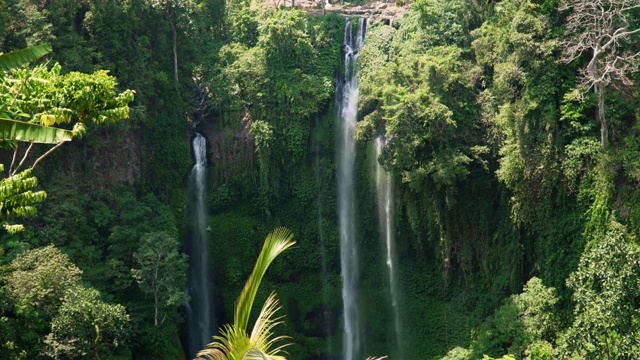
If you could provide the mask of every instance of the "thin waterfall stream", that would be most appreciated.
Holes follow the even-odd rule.
[[[357,119],[357,103],[359,92],[356,70],[356,62],[360,48],[364,42],[366,23],[364,18],[359,18],[356,33],[354,37],[351,20],[347,19],[343,38],[344,74],[342,81],[337,88],[340,124],[337,161],[338,166],[337,176],[338,180],[338,211],[339,223],[343,310],[344,325],[343,352],[344,360],[352,360],[357,359],[360,345],[360,322],[358,310],[356,291],[358,276],[358,250],[355,231],[354,163],[355,159],[355,127]]]
[[[378,161],[378,159],[386,143],[385,138],[381,136],[375,139],[374,150],[374,168],[375,174],[380,234],[383,239],[386,252],[386,265],[388,272],[389,287],[394,327],[396,346],[398,353],[398,358],[403,360],[402,335],[402,328],[400,322],[399,297],[398,281],[396,271],[396,258],[393,225],[394,216],[393,199],[393,184],[391,175],[382,166]]]
[[[214,331],[211,290],[211,279],[209,267],[209,256],[207,222],[206,193],[206,173],[207,169],[206,148],[206,139],[201,135],[197,133],[192,142],[195,164],[192,169],[189,180],[189,214],[191,221],[191,229],[187,242],[187,252],[189,257],[188,292],[190,299],[187,309],[187,318],[189,355],[191,359],[210,342]]]

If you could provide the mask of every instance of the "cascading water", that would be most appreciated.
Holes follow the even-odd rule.
[[[396,260],[393,231],[393,186],[391,174],[387,173],[378,161],[378,159],[386,143],[384,137],[377,137],[374,146],[375,151],[374,156],[376,186],[380,232],[383,239],[386,252],[386,263],[388,274],[391,304],[393,312],[394,328],[399,359],[403,359],[402,337],[401,330],[399,304],[399,294],[396,271]]]
[[[206,171],[207,167],[206,154],[206,139],[197,133],[192,143],[195,163],[190,175],[189,182],[190,191],[189,212],[192,223],[191,231],[187,243],[187,250],[189,258],[188,289],[190,300],[187,309],[188,343],[190,359],[195,357],[196,353],[206,347],[214,334],[212,305],[211,300],[211,278],[209,270],[209,255],[207,229],[207,213],[205,205],[206,194],[205,190],[206,184]]]
[[[356,36],[352,36],[352,24],[349,18],[346,23],[343,41],[344,67],[345,65],[343,80],[337,90],[340,101],[338,102],[341,122],[340,127],[339,153],[337,158],[338,164],[338,207],[340,238],[340,249],[344,327],[343,352],[345,360],[354,360],[358,356],[360,337],[358,310],[356,300],[356,285],[358,277],[358,252],[355,234],[354,164],[355,156],[355,128],[357,117],[357,103],[359,92],[356,71],[356,62],[360,48],[364,40],[366,23],[364,18],[359,18]]]

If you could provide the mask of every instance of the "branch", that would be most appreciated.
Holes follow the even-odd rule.
[[[13,155],[11,164],[9,168],[9,175],[11,175],[12,171],[17,155],[17,154],[19,147],[19,143],[16,142],[16,147],[15,147]]]
[[[20,84],[19,88],[17,89],[16,93],[13,98],[10,104],[10,108],[13,108],[13,106],[17,98],[21,92],[24,85],[25,85],[29,75],[29,72],[27,72],[23,80]]]
[[[16,168],[11,174],[11,175],[15,175],[20,168],[21,167],[28,156],[29,153],[32,148],[34,143],[30,143],[30,144],[17,167]],[[15,153],[14,154],[15,156]],[[13,162],[12,163],[13,165]]]
[[[37,159],[31,167],[30,169],[33,170],[37,165],[37,164],[51,153],[68,141],[66,140],[60,142],[52,148],[50,149],[44,154]]]

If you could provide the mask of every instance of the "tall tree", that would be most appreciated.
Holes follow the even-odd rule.
[[[184,302],[185,294],[183,290],[186,280],[186,272],[187,266],[186,255],[178,253],[179,242],[165,232],[146,233],[142,238],[140,247],[134,255],[139,268],[132,269],[132,273],[144,293],[152,295],[154,300],[154,326],[164,322],[168,308],[175,308]]]
[[[148,0],[151,7],[163,11],[172,31],[172,47],[173,57],[174,77],[175,81],[179,81],[178,72],[178,55],[177,51],[178,39],[178,28],[189,23],[189,16],[194,12],[196,7],[194,2],[191,0]]]
[[[581,71],[581,84],[589,90],[593,89],[597,97],[598,110],[597,117],[601,127],[601,144],[604,149],[607,145],[608,139],[608,126],[605,114],[604,93],[606,88],[613,79],[618,79],[624,84],[630,84],[629,74],[638,71],[638,65],[635,59],[640,56],[640,52],[631,51],[628,46],[630,37],[640,31],[640,27],[634,27],[634,17],[640,7],[640,1],[634,0],[565,0],[560,9],[573,11],[567,19],[566,26],[567,38],[564,42],[562,62],[569,63],[586,53],[590,55],[589,62]]]

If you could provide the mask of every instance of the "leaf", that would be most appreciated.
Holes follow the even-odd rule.
[[[273,328],[278,325],[283,324],[282,317],[275,317],[276,312],[281,309],[276,298],[275,293],[272,292],[263,305],[263,307],[255,322],[250,338],[252,344],[260,347],[257,349],[251,349],[244,355],[243,359],[252,359],[261,360],[256,354],[250,355],[251,352],[259,351],[261,355],[268,354],[270,360],[284,358],[276,355],[285,347],[291,345],[289,342],[273,349],[272,346],[277,342],[289,338],[286,336],[281,336],[273,337]]]
[[[23,122],[4,118],[0,118],[0,140],[14,140],[37,143],[52,144],[57,144],[64,141],[70,141],[74,138],[74,133],[68,130]]]
[[[293,234],[287,229],[282,227],[274,230],[268,235],[253,270],[244,287],[237,301],[234,321],[234,325],[241,329],[246,331],[250,314],[259,285],[268,267],[275,258],[281,253],[295,244],[293,240]]]
[[[14,68],[20,67],[45,55],[52,51],[51,45],[47,44],[43,44],[15,51],[5,54],[0,54],[0,70],[7,71]]]
[[[266,354],[257,349],[251,349],[243,356],[242,360],[269,360],[269,359]]]
[[[210,347],[197,353],[198,359],[221,360],[237,359],[242,360],[285,360],[284,356],[278,355],[286,344],[273,348],[274,343],[288,337],[283,336],[273,337],[272,329],[282,323],[281,317],[275,318],[275,314],[280,308],[273,292],[265,302],[256,322],[250,337],[246,331],[249,317],[261,279],[272,261],[281,253],[294,245],[293,236],[288,229],[281,227],[272,231],[267,237],[254,268],[241,293],[236,303],[236,308],[233,326],[228,324],[221,329],[221,334],[213,337],[213,342],[206,346]]]

